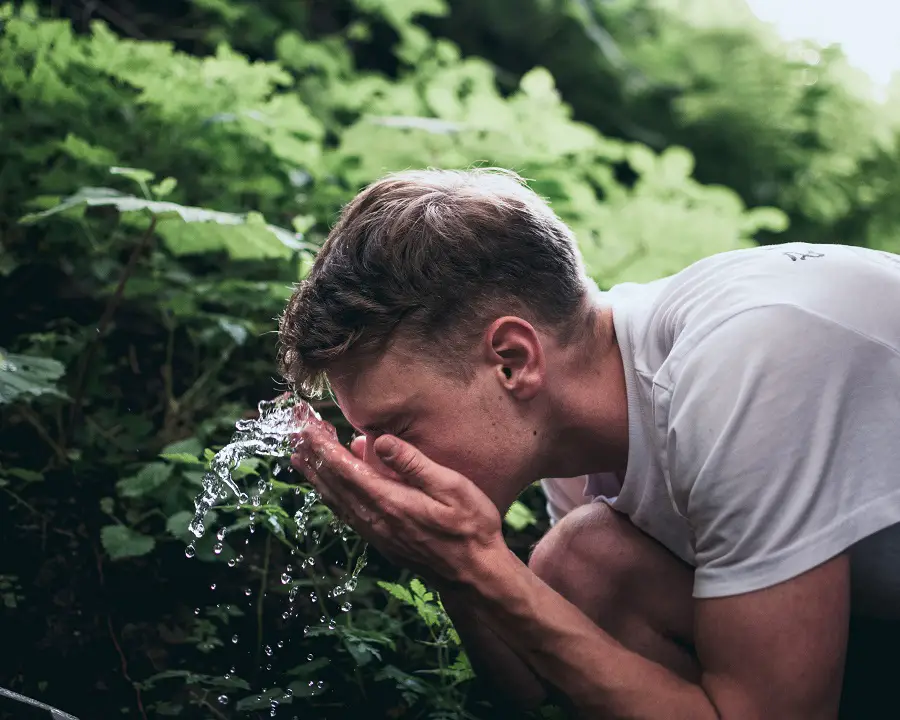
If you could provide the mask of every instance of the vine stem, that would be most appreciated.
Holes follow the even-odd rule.
[[[107,623],[111,639],[119,656],[123,675],[126,680],[131,683],[135,691],[137,704],[142,720],[148,720],[143,704],[140,688],[129,676],[127,662],[124,654],[120,646],[115,634],[111,618],[107,615]]]
[[[75,424],[79,421],[83,402],[88,369],[92,366],[100,341],[104,336],[120,303],[127,283],[134,271],[141,255],[150,244],[157,226],[157,219],[154,215],[149,226],[133,250],[120,277],[118,284],[113,294],[110,298],[98,323],[96,336],[92,341],[87,352],[83,357],[78,371],[72,408],[69,420],[69,434],[71,434]],[[60,445],[65,448],[65,437]]]

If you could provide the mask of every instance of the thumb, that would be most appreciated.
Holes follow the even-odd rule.
[[[373,449],[380,460],[389,468],[405,479],[413,481],[418,485],[426,478],[433,463],[429,460],[417,449],[405,441],[390,435],[382,435],[375,441]]]

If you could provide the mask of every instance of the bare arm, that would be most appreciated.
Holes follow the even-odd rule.
[[[476,675],[518,708],[525,711],[537,708],[547,699],[547,692],[540,679],[507,644],[491,630],[489,618],[478,612],[471,596],[471,591],[462,586],[446,586],[442,588],[438,585],[441,600],[459,634]]]
[[[761,720],[773,717],[789,717],[798,720],[820,720],[837,716],[849,616],[849,573],[847,559],[843,555],[790,581],[762,591],[734,597],[698,601],[696,630],[703,675],[701,685],[686,682],[666,669],[624,648],[510,554],[494,555],[473,570],[467,581],[478,591],[477,609],[484,614],[496,634],[539,675],[566,695],[581,718],[605,717],[656,720]]]

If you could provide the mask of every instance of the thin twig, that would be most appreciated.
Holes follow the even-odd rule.
[[[107,622],[110,636],[119,656],[123,675],[126,680],[131,683],[135,690],[138,709],[143,720],[148,720],[143,704],[139,686],[130,677],[128,672],[127,661],[115,635],[111,618],[107,615]]]
[[[133,250],[122,273],[115,291],[109,300],[97,327],[96,337],[92,340],[87,354],[83,356],[83,360],[79,368],[71,413],[69,423],[69,434],[80,418],[81,408],[83,403],[87,373],[93,362],[100,341],[104,336],[107,329],[122,298],[126,284],[133,273],[139,258],[151,242],[157,225],[157,219],[154,215],[149,226]]]
[[[227,720],[227,717],[216,708],[205,698],[201,698],[195,694],[191,693],[199,702],[200,705],[207,708],[214,716],[223,720]]]
[[[38,434],[53,450],[56,457],[64,464],[67,462],[67,457],[65,452],[61,446],[55,442],[41,422],[39,417],[26,405],[21,405],[18,409],[19,413],[24,420],[35,429]]]
[[[46,523],[46,516],[45,516],[15,492],[6,487],[0,486],[0,490],[2,490],[15,500],[18,503],[25,507],[45,523]]]

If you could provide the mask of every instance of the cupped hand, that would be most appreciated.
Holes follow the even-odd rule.
[[[394,436],[381,436],[374,443],[375,458],[364,461],[365,438],[357,438],[348,450],[340,444],[334,433],[319,423],[306,427],[299,435],[297,451],[292,457],[292,465],[305,476],[336,515],[393,562],[411,569],[430,579],[466,583],[470,570],[490,562],[491,554],[505,550],[500,513],[487,496],[468,478],[431,460],[413,446]]]

